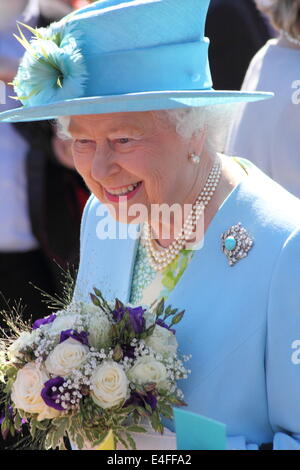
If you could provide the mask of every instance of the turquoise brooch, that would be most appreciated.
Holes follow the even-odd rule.
[[[239,223],[231,227],[225,232],[221,235],[222,245],[222,252],[226,255],[228,262],[230,266],[234,266],[238,261],[246,257],[248,253],[252,247],[254,242],[244,227]]]

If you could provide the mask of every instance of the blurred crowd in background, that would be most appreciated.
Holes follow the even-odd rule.
[[[0,123],[0,309],[4,309],[12,302],[21,298],[24,306],[24,318],[39,318],[46,313],[47,306],[41,299],[41,294],[33,285],[51,294],[60,294],[62,287],[62,272],[59,266],[66,271],[68,265],[76,270],[79,258],[79,240],[81,215],[89,193],[82,179],[76,172],[73,166],[70,142],[57,137],[54,123],[43,121],[39,122],[8,124]],[[274,91],[276,95],[274,99],[256,103],[238,105],[232,117],[225,153],[249,159],[294,195],[300,198],[300,127],[300,93],[293,98],[300,84],[300,0],[211,0],[205,33],[210,39],[210,63],[214,88],[225,90],[250,90]],[[12,34],[17,33],[16,20],[34,27],[42,27],[91,2],[84,0],[0,0],[0,80],[6,83],[12,81],[24,51]],[[9,97],[14,95],[12,87],[6,85],[6,104],[0,104],[1,111],[16,107],[16,101]],[[23,33],[30,37],[29,30]]]

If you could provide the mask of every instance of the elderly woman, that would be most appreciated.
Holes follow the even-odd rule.
[[[300,449],[300,350],[300,264],[299,201],[271,180],[247,160],[229,158],[218,153],[224,122],[224,104],[266,98],[268,94],[213,91],[211,87],[207,57],[208,41],[202,36],[208,0],[135,0],[125,3],[113,0],[97,3],[66,18],[63,24],[53,25],[52,30],[40,31],[23,61],[14,84],[25,107],[0,114],[2,120],[21,120],[59,118],[60,124],[72,139],[75,166],[93,193],[86,206],[82,222],[81,239],[81,260],[74,296],[87,302],[93,286],[100,286],[106,298],[147,305],[163,297],[171,304],[187,312],[177,328],[177,339],[183,354],[193,354],[190,362],[191,376],[182,385],[188,409],[226,424],[228,449],[258,449],[267,445],[276,449]],[[38,62],[37,55],[52,47],[51,64],[44,58]],[[50,70],[55,59],[55,70],[47,76],[45,63]],[[42,70],[44,79],[38,79],[36,72]],[[165,425],[174,430],[172,422]],[[61,55],[54,55],[57,47]]]

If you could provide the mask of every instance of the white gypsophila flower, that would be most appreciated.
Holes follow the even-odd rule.
[[[93,347],[97,349],[103,348],[109,345],[111,336],[111,324],[106,315],[105,314],[99,315],[99,311],[98,310],[97,315],[91,316],[88,325],[88,331],[89,335],[88,338],[89,344]]]
[[[72,300],[71,303],[66,306],[59,314],[62,315],[80,315],[82,310],[83,302],[77,301]]]
[[[21,351],[33,346],[33,344],[38,343],[40,333],[38,330],[34,330],[31,332],[23,331],[20,335],[9,347],[7,351],[7,353],[9,360],[15,360],[21,353]]]
[[[158,389],[168,389],[169,387],[168,377],[167,370],[164,364],[158,361],[152,356],[143,356],[137,359],[136,363],[134,365],[127,373],[129,380],[134,383],[141,385],[151,382],[156,383]]]
[[[78,341],[72,338],[68,338],[68,339],[57,345],[49,355],[45,362],[46,369],[52,374],[60,376],[65,377],[69,375],[76,369],[80,368],[85,361],[89,352],[89,348]]]
[[[49,377],[44,368],[40,368],[36,363],[30,362],[18,371],[16,379],[12,387],[11,399],[17,408],[29,413],[38,414],[37,421],[41,421],[45,419],[51,419],[59,416],[61,413],[57,410],[48,406],[41,397],[41,392],[45,382],[49,380]]]
[[[22,332],[18,338],[10,345],[7,351],[7,353],[9,360],[13,360],[17,358],[20,354],[20,352],[26,348],[29,342],[30,338],[30,333],[28,332]]]
[[[113,361],[107,361],[96,368],[92,375],[91,380],[92,398],[96,404],[105,409],[110,408],[119,404],[128,397],[128,385],[129,383],[126,375],[121,365]]]
[[[156,325],[152,334],[152,335],[146,338],[145,341],[146,346],[150,347],[153,351],[160,354],[164,357],[175,356],[177,351],[178,345],[175,335],[171,331],[166,328]]]

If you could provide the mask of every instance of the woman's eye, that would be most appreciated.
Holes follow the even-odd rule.
[[[91,140],[85,139],[76,139],[74,142],[74,150],[80,152],[90,152],[95,150],[95,142]]]
[[[83,145],[86,144],[93,142],[92,141],[85,139],[79,139],[81,140],[77,140],[76,143],[83,144]]]
[[[79,139],[75,140],[75,145],[80,146],[90,146],[94,145],[94,141],[86,139]]]

